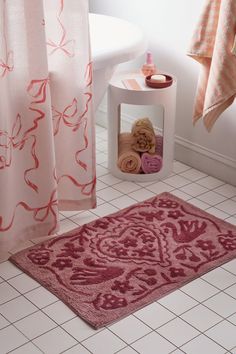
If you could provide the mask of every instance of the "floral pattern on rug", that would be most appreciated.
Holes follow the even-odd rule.
[[[155,197],[84,225],[68,233],[22,251],[12,256],[10,260],[56,295],[81,317],[97,329],[127,315],[178,288],[193,279],[222,264],[236,256],[236,227],[225,222],[168,193],[163,193]]]

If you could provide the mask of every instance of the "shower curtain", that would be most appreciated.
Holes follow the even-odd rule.
[[[78,210],[96,207],[95,186],[94,126],[92,106],[92,65],[90,59],[90,52],[88,20],[88,0],[0,0],[0,258],[21,241],[37,237],[55,234],[58,228],[58,210]]]

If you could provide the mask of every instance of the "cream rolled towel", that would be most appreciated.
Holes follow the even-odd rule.
[[[132,146],[134,150],[140,152],[144,152],[155,153],[156,139],[155,134],[152,123],[151,122],[148,118],[143,118],[135,121],[132,127],[132,131],[131,132],[134,139],[134,142]]]
[[[117,164],[121,171],[127,173],[131,173],[136,174],[140,173],[141,165],[141,159],[139,153],[138,153],[132,149],[133,139],[132,134],[130,133],[121,133],[119,136],[119,142],[118,159]]]

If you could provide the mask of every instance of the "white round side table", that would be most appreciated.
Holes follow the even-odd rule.
[[[173,81],[172,85],[166,88],[156,89],[146,86],[144,77],[139,73],[122,72],[114,75],[109,84],[108,91],[108,168],[112,175],[124,180],[140,182],[145,182],[152,181],[156,179],[162,179],[172,172],[174,151],[175,114],[176,110],[176,94],[177,80],[171,75],[173,77]],[[163,136],[163,165],[161,170],[157,173],[145,174],[134,174],[122,172],[117,165],[118,157],[118,140],[120,132],[121,120],[121,103],[133,105],[160,105],[164,107]],[[139,90],[128,89],[124,86],[123,81],[127,79],[136,79],[140,86]]]

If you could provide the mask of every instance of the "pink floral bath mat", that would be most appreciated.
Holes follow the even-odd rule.
[[[100,328],[126,316],[156,300],[216,267],[236,257],[236,227],[219,219],[168,193],[163,193],[155,197],[89,223],[65,234],[19,252],[11,257],[11,261],[53,293],[73,310],[77,314],[95,328]]]

